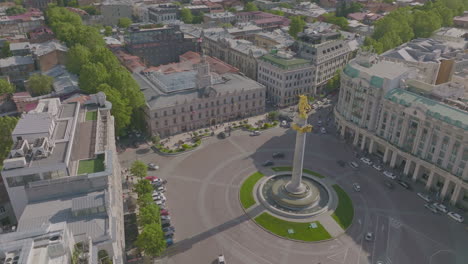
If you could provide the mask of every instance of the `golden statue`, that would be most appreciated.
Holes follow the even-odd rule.
[[[312,107],[308,104],[308,100],[307,96],[303,95],[299,95],[298,114],[300,119],[304,120],[306,123],[308,115],[308,114],[312,109]],[[301,127],[300,125],[294,123],[292,126],[293,129],[301,133],[304,133],[311,132],[313,127],[310,125],[305,125]]]

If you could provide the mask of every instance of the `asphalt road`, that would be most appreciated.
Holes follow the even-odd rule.
[[[388,264],[468,264],[468,238],[466,225],[457,223],[446,216],[433,214],[423,207],[424,201],[416,196],[416,192],[406,190],[395,183],[395,188],[391,190],[384,186],[384,176],[372,168],[359,162],[360,168],[356,170],[338,165],[337,160],[356,161],[353,148],[335,137],[331,128],[329,134],[311,133],[307,140],[304,167],[334,178],[350,195],[355,207],[355,220],[346,233],[334,240],[317,243],[299,243],[278,238],[264,231],[246,217],[238,200],[239,186],[247,176],[259,170],[271,175],[270,170],[259,165],[277,151],[283,151],[286,155],[285,160],[275,161],[277,165],[291,165],[295,133],[291,129],[273,128],[256,137],[250,137],[247,132],[238,131],[222,141],[214,138],[204,141],[200,149],[177,157],[162,157],[146,149],[128,150],[120,155],[123,166],[127,166],[135,159],[157,163],[162,168],[154,174],[168,180],[167,191],[168,206],[176,232],[174,245],[168,250],[168,257],[157,263],[179,264],[194,263],[216,263],[217,254],[225,254],[227,263],[252,264],[288,264],[293,263],[322,264],[363,264],[381,262]],[[363,239],[365,232],[373,232],[375,241],[369,242]],[[352,182],[358,182],[361,186],[361,193],[353,192]]]

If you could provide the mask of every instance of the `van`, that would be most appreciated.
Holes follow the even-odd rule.
[[[349,166],[353,168],[354,169],[360,168],[359,167],[359,165],[355,162],[349,162],[349,164],[348,162]]]

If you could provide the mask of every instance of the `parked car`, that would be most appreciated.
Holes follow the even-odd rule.
[[[322,121],[320,119],[318,122],[318,126],[322,126]]]
[[[167,226],[169,227],[165,227],[161,230],[163,230],[163,232],[168,232],[166,231],[173,230],[171,231],[175,232],[175,228],[172,226]]]
[[[226,134],[224,132],[220,132],[218,135],[218,138],[221,139],[225,139],[226,138]]]
[[[172,239],[174,236],[174,234],[167,234],[169,235],[164,235],[164,239]]]
[[[354,169],[360,168],[359,167],[359,165],[355,162],[349,162],[349,164],[348,162],[349,166],[353,168]]]
[[[173,239],[169,238],[170,239],[166,239],[166,244],[167,246],[171,246],[174,242],[173,243]]]
[[[365,236],[365,240],[368,241],[372,241],[373,239],[373,233],[371,232],[367,232]]]
[[[226,264],[224,255],[220,254],[218,257],[218,264]]]
[[[165,231],[164,234],[164,235],[168,236],[166,235],[173,235],[174,234],[174,230],[167,230],[169,231]]]
[[[325,128],[323,127],[321,127],[320,131],[322,134],[326,134],[327,133]]]
[[[157,191],[161,193],[165,192],[166,190],[164,186],[160,186],[156,188]]]
[[[387,171],[384,171],[383,174],[387,177],[394,180],[397,178],[396,175],[391,172]]]
[[[268,160],[266,161],[262,164],[262,165],[266,167],[266,166],[270,166],[274,165],[274,162],[269,160]]]
[[[356,192],[360,192],[361,188],[359,184],[357,183],[353,183],[353,188]]]
[[[436,208],[431,204],[427,203],[423,206],[426,208],[432,212],[432,213],[437,214],[438,212],[437,208]]]
[[[406,189],[410,190],[411,188],[411,186],[406,182],[402,180],[399,180],[397,181],[398,183],[399,184]]]
[[[447,214],[448,216],[456,221],[461,223],[464,222],[464,218],[460,215],[454,212],[448,212]]]
[[[387,180],[385,180],[384,183],[384,185],[390,189],[393,189],[394,187],[393,183]]]
[[[288,127],[288,122],[286,120],[282,120],[281,123],[281,127],[286,127],[284,128]]]
[[[161,200],[155,200],[155,203],[162,208],[163,204],[164,206],[165,201]]]
[[[165,219],[161,219],[161,223],[162,225],[165,224],[169,223],[170,225],[170,220]]]
[[[165,223],[161,223],[162,228],[164,228],[171,227],[171,223],[169,222]]]
[[[438,203],[433,203],[433,206],[438,210],[441,212],[446,214],[448,211],[447,207],[445,205]]]
[[[259,136],[261,134],[260,131],[254,131],[249,135],[254,136]]]
[[[169,215],[169,211],[164,209],[162,209],[161,211],[160,209],[160,214],[163,215]]]
[[[342,160],[338,160],[337,162],[339,166],[340,165],[342,167],[343,167],[347,164]]]
[[[371,166],[372,165],[372,161],[368,158],[362,157],[360,160],[365,164]]]
[[[381,171],[382,170],[382,166],[377,164],[373,164],[372,167],[378,171]]]
[[[161,219],[164,220],[171,220],[171,217],[168,215],[161,215]]]
[[[153,163],[148,163],[148,168],[151,170],[158,170],[159,168],[159,166]]]
[[[285,154],[281,152],[277,152],[273,154],[272,157],[275,158],[284,158],[285,156]]]
[[[427,202],[431,202],[431,200],[429,196],[425,194],[418,192],[417,195],[422,199]]]

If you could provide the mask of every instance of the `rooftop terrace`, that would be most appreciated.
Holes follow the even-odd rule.
[[[286,58],[282,58],[271,54],[267,54],[263,56],[262,55],[261,59],[281,68],[286,69],[290,69],[299,67],[304,66],[308,66],[310,65],[310,61],[300,58],[292,58],[288,59]]]

